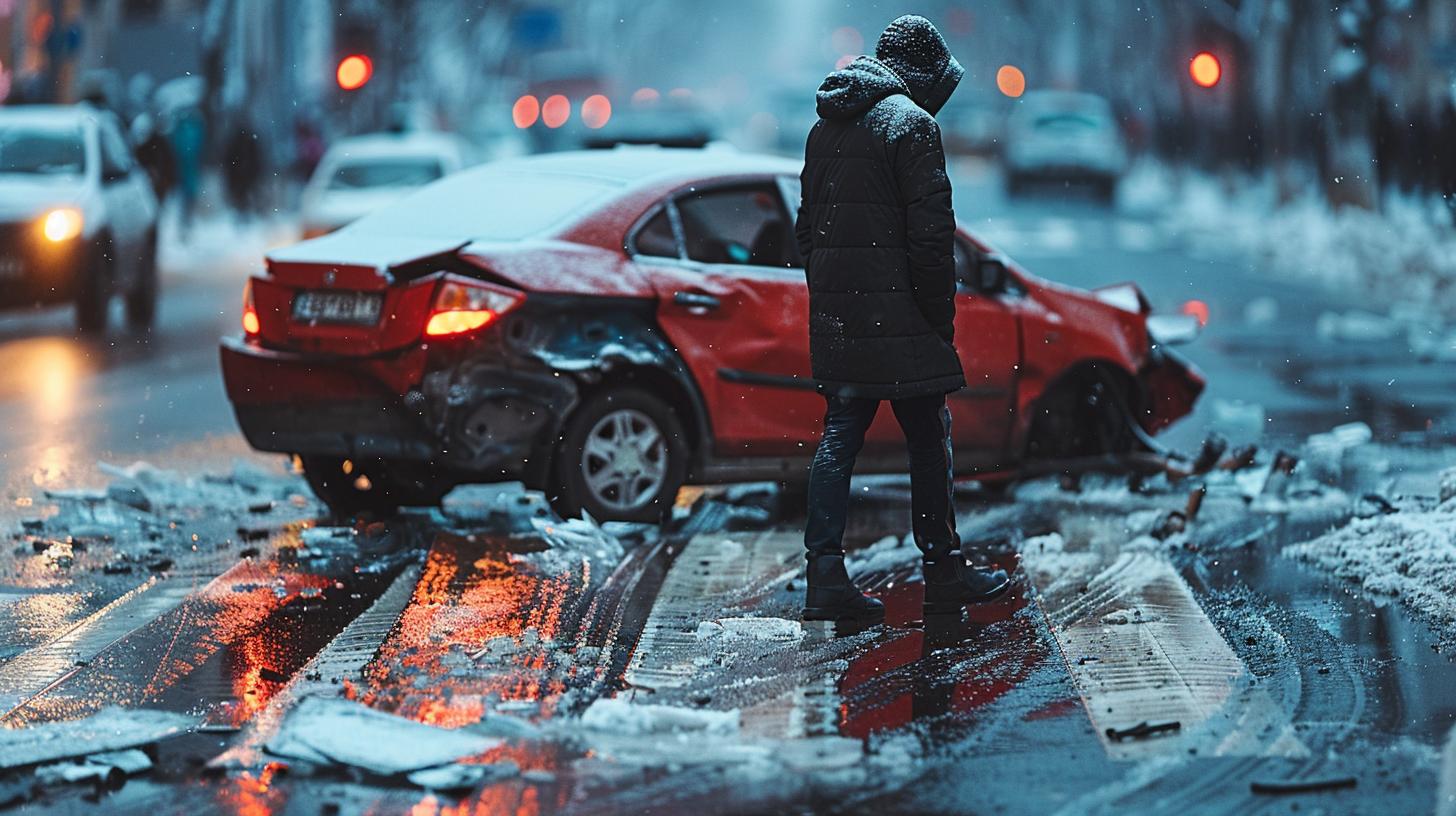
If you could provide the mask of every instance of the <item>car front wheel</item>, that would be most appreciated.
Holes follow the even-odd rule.
[[[552,464],[553,483],[549,495],[553,508],[564,518],[576,518],[584,511],[597,520],[656,522],[669,511],[686,476],[688,448],[682,426],[666,402],[636,387],[605,390],[589,397],[568,420]]]

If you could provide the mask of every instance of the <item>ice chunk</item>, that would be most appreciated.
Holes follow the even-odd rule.
[[[448,791],[460,791],[472,789],[481,785],[519,776],[519,768],[515,763],[507,761],[493,764],[454,764],[412,772],[407,777],[411,783],[431,790]]]
[[[802,625],[799,621],[768,617],[738,617],[718,619],[717,623],[722,627],[725,637],[758,640],[796,643],[804,637]]]
[[[669,733],[698,733],[724,736],[737,734],[740,724],[740,712],[736,709],[726,711],[694,709],[652,704],[635,704],[622,698],[602,698],[592,703],[581,717],[581,724],[588,729],[613,732],[620,735],[645,735]]]
[[[337,764],[360,768],[379,775],[391,776],[448,764],[463,758],[478,755],[501,744],[502,740],[463,730],[451,730],[428,725],[370,708],[362,704],[341,698],[309,697],[300,702],[286,717],[280,730],[266,745],[266,750],[273,755],[324,764]]]
[[[78,720],[56,722],[10,730],[0,729],[0,769],[51,762],[63,759],[125,749],[152,743],[187,732],[197,724],[197,718],[176,713],[144,709],[106,708],[89,717]]]

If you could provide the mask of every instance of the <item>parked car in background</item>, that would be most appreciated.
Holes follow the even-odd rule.
[[[0,307],[24,307],[73,302],[78,329],[89,332],[105,330],[113,296],[124,296],[128,324],[135,329],[148,329],[154,322],[158,295],[157,250],[157,203],[147,173],[136,165],[119,121],[113,114],[86,106],[24,106],[0,108]]]
[[[982,156],[994,156],[1000,153],[1005,117],[1005,113],[1000,100],[989,99],[982,95],[967,94],[963,92],[955,95],[937,115],[945,150],[951,154]]]
[[[805,479],[825,408],[809,370],[808,293],[793,235],[801,163],[722,150],[623,148],[564,153],[492,163],[446,179],[326,237],[273,252],[244,295],[243,336],[225,338],[220,352],[226,389],[245,437],[259,450],[296,454],[314,491],[339,513],[433,504],[458,483],[519,480],[543,491],[562,515],[650,521],[670,507],[682,483]],[[964,230],[955,238],[959,296],[956,337],[969,386],[950,395],[956,468],[966,474],[1015,474],[1030,462],[1129,453],[1191,409],[1204,384],[1198,372],[1149,334],[1149,304],[1132,285],[1088,293],[1036,279]],[[904,472],[904,439],[887,410],[872,427],[858,463],[864,472]]]
[[[1102,198],[1111,200],[1127,163],[1127,153],[1121,131],[1111,105],[1102,97],[1085,93],[1062,91],[1036,91],[1028,93],[1015,103],[1007,122],[1003,154],[1006,185],[1009,193],[1016,194],[1039,182],[1088,184]]]
[[[452,135],[427,132],[373,134],[342,139],[330,146],[303,191],[300,218],[304,239],[313,238],[333,231],[467,165],[466,151],[462,142]]]

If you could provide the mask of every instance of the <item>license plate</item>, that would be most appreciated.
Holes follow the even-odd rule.
[[[297,322],[361,325],[372,325],[378,323],[383,299],[382,294],[352,291],[304,291],[295,296],[292,307],[292,317]]]

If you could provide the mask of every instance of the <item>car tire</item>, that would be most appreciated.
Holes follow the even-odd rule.
[[[689,450],[681,423],[668,403],[639,388],[611,388],[589,396],[567,420],[551,465],[552,483],[547,495],[553,508],[564,518],[578,518],[584,511],[596,520],[657,522],[669,511],[686,476]]]
[[[156,237],[154,233],[147,241],[138,260],[138,269],[131,289],[126,296],[126,311],[128,327],[132,330],[142,332],[150,330],[154,326],[159,290]]]
[[[111,294],[110,287],[114,260],[110,242],[102,241],[93,246],[89,256],[79,271],[74,291],[74,304],[77,329],[84,334],[98,334],[104,332],[107,325]]]
[[[1090,374],[1063,383],[1037,401],[1027,439],[1027,459],[1066,459],[1104,455],[1120,455],[1133,452],[1139,448],[1139,441],[1128,426],[1127,406],[1130,402],[1130,393],[1116,393],[1119,383]]]

